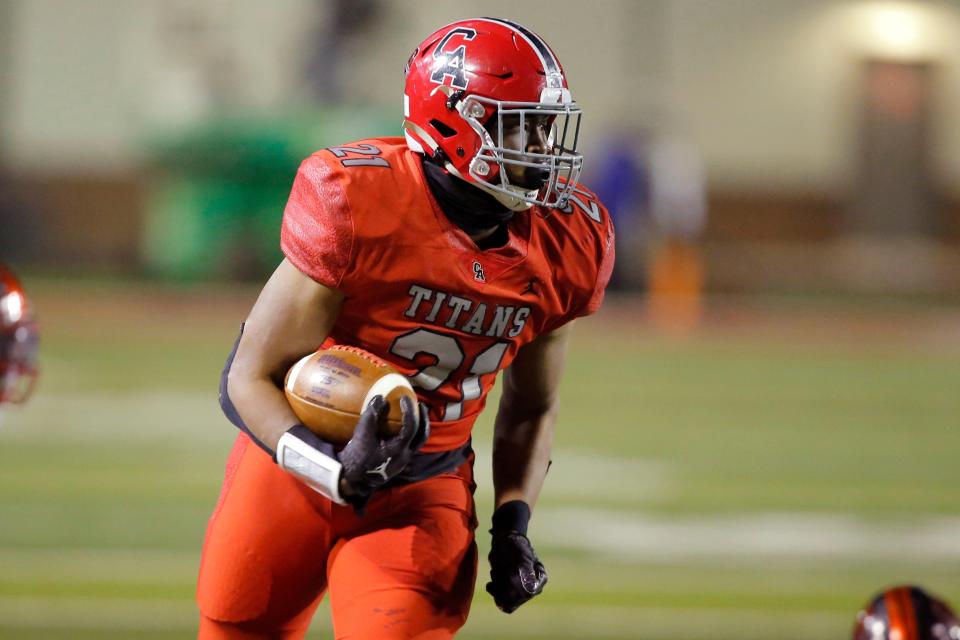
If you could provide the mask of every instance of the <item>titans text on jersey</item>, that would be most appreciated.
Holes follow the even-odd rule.
[[[412,300],[404,315],[409,318],[418,319],[424,323],[453,329],[458,327],[461,332],[490,337],[502,337],[506,334],[510,339],[520,335],[530,314],[530,307],[505,306],[480,302],[441,291],[437,291],[417,285],[411,285],[409,292]]]

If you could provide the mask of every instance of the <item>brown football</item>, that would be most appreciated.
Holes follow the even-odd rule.
[[[382,395],[390,404],[388,419],[381,435],[394,435],[402,426],[400,398],[405,395],[411,398],[417,411],[416,395],[408,379],[384,361],[363,349],[342,345],[335,345],[306,356],[293,365],[287,373],[284,386],[287,399],[297,417],[305,426],[325,440],[335,444],[345,444],[351,438],[361,413],[375,395]]]

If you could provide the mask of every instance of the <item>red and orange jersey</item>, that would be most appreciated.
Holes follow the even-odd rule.
[[[465,443],[499,371],[508,366],[524,344],[598,308],[614,262],[613,228],[607,211],[591,192],[578,186],[566,211],[535,208],[515,215],[508,225],[509,241],[503,246],[483,251],[461,230],[447,220],[428,189],[419,155],[410,151],[401,137],[364,140],[316,152],[301,164],[285,211],[281,236],[282,251],[295,266],[321,284],[341,291],[346,299],[330,337],[337,342],[361,347],[384,359],[411,378],[421,398],[431,407],[432,432],[424,452],[451,450]]]

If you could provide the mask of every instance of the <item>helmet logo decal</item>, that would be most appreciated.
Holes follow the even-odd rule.
[[[435,60],[431,81],[442,85],[446,76],[451,77],[451,86],[462,90],[467,88],[468,81],[465,76],[464,67],[466,48],[463,43],[451,51],[445,51],[444,48],[453,37],[459,35],[465,40],[469,41],[474,39],[477,33],[475,29],[463,27],[457,27],[448,32],[433,51],[433,56]]]

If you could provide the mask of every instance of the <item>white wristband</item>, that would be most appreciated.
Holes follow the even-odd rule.
[[[276,454],[277,465],[299,478],[314,490],[340,505],[348,504],[341,496],[339,490],[339,484],[342,468],[341,463],[312,447],[292,434],[288,432],[279,438]]]

